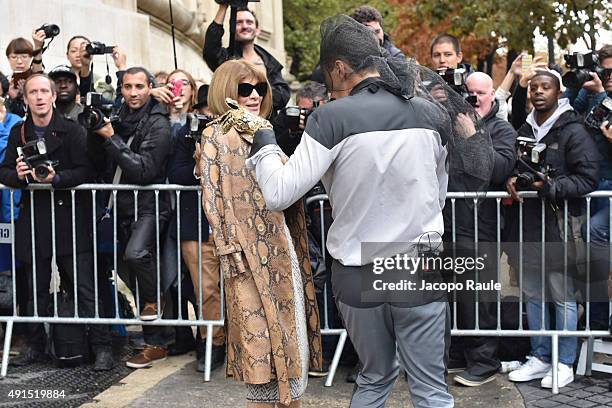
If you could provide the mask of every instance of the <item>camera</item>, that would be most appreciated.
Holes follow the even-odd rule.
[[[85,106],[83,112],[78,115],[78,122],[84,127],[89,130],[96,130],[102,128],[105,124],[104,118],[107,117],[114,121],[111,116],[113,105],[111,104],[105,104],[101,93],[88,92],[86,96]]]
[[[552,176],[554,172],[549,165],[545,164],[545,154],[547,146],[543,143],[538,143],[535,139],[519,136],[517,139],[518,163],[517,190],[529,190],[534,182],[539,181],[543,181],[546,179],[541,177],[540,173],[546,176]]]
[[[304,125],[305,127],[308,116],[312,113],[314,109],[303,109],[297,106],[287,106],[285,109],[287,120],[287,125],[290,132],[301,132],[300,125],[300,116],[304,114]]]
[[[448,68],[448,69],[445,68],[437,70],[437,72],[442,78],[453,90],[464,98],[470,105],[474,107],[477,102],[477,97],[474,95],[470,95],[467,89],[466,82],[467,74],[467,70],[464,65],[460,65],[457,69]]]
[[[612,124],[612,98],[606,97],[601,103],[592,109],[585,119],[585,123],[589,128],[599,129],[603,123],[603,122],[608,121],[609,124],[608,127]]]
[[[52,24],[46,24],[46,23],[36,30],[37,31],[43,30],[46,38],[51,38],[55,37],[60,34],[60,29],[58,25]]]
[[[248,3],[251,2],[259,2],[259,0],[215,0],[217,4],[224,5],[224,4],[237,8],[247,7]]]
[[[94,41],[86,45],[86,53],[91,56],[93,55],[97,55],[112,54],[115,47],[116,46],[108,46],[102,42]]]
[[[24,162],[33,170],[35,175],[40,179],[48,178],[49,172],[48,166],[54,167],[58,165],[59,161],[50,160],[47,155],[46,143],[44,138],[40,138],[26,143],[21,147],[18,147],[18,154],[23,157]]]
[[[199,114],[193,114],[189,113],[187,116],[187,122],[189,125],[189,131],[185,137],[190,139],[196,143],[200,143],[202,133],[204,129],[212,120],[211,118],[205,115]]]
[[[599,58],[597,53],[593,52],[586,54],[575,52],[576,53],[563,55],[565,62],[570,71],[563,75],[562,79],[563,85],[568,88],[577,89],[582,87],[584,83],[591,80],[592,78],[590,74],[592,72],[596,73],[603,82],[605,77],[605,69],[599,66]]]

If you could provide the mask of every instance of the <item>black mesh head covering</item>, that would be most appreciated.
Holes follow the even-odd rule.
[[[474,109],[461,95],[448,86],[438,73],[419,65],[413,60],[392,57],[381,47],[373,33],[365,26],[345,15],[338,15],[322,21],[321,28],[320,63],[323,72],[330,72],[336,60],[341,60],[348,64],[356,73],[379,72],[381,85],[393,93],[406,98],[419,97],[431,101],[431,117],[434,123],[439,123],[446,134],[444,138],[448,142],[449,191],[483,191],[488,187],[494,164],[494,156],[491,138]],[[467,121],[471,122],[471,126],[461,125]]]

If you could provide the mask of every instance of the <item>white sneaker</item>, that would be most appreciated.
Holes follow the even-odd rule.
[[[530,381],[536,379],[543,378],[551,368],[551,364],[543,362],[543,361],[537,358],[532,356],[523,364],[518,369],[513,371],[509,373],[508,380],[515,382],[523,382]]]
[[[558,363],[558,388],[564,387],[573,382],[574,378],[573,367],[567,365],[562,363]],[[541,382],[541,387],[546,388],[552,388],[552,367],[544,377]]]

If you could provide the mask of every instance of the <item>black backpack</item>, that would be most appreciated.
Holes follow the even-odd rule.
[[[49,352],[55,364],[59,367],[75,367],[90,361],[89,343],[85,324],[51,324],[49,336]],[[65,292],[58,293],[58,315],[61,317],[74,317],[74,301],[73,296]]]

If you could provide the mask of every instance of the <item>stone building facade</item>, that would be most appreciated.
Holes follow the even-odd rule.
[[[84,35],[93,41],[100,41],[108,45],[121,45],[127,53],[129,66],[142,65],[153,71],[164,70],[168,72],[174,68],[169,7],[169,0],[0,0],[0,9],[3,15],[0,33],[0,47],[2,51],[0,58],[0,70],[6,73],[11,72],[4,51],[10,39],[21,36],[30,39],[33,27],[40,27],[44,22],[60,25],[61,33],[51,44],[44,56],[46,71],[57,65],[67,63],[65,55],[68,40],[74,35]],[[188,70],[197,78],[209,81],[211,73],[202,58],[202,50],[206,28],[214,18],[217,8],[215,0],[171,0],[175,29],[178,67]],[[258,16],[262,33],[257,41],[285,65],[286,56],[284,51],[283,30],[282,0],[263,0],[249,4]],[[94,61],[94,71],[102,76],[106,74],[105,56],[95,56]],[[111,56],[108,61],[113,81],[115,68]],[[226,18],[226,43],[229,36],[228,24],[229,12]]]

